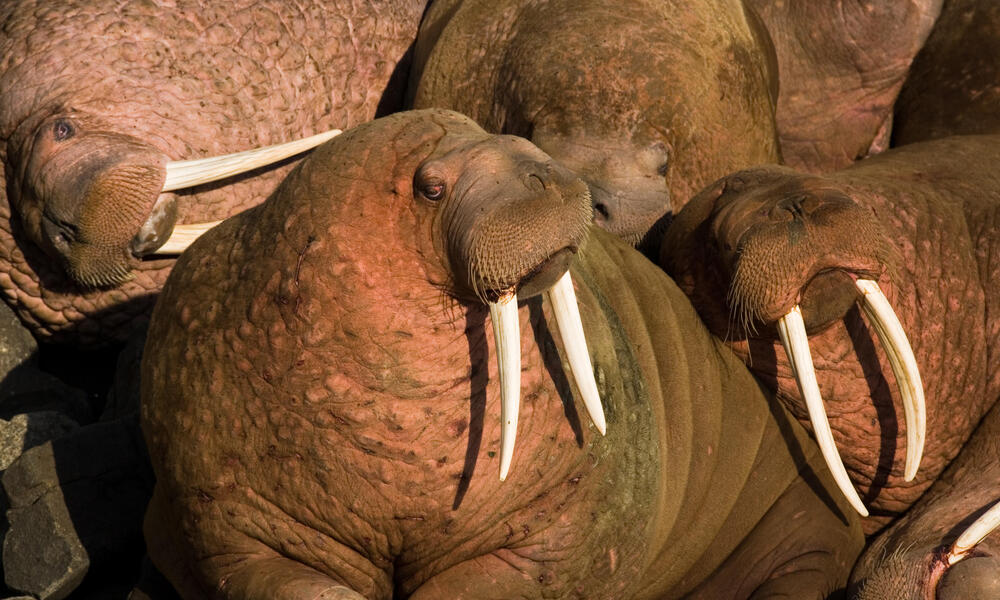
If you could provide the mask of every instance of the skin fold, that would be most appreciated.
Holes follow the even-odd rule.
[[[948,0],[930,36],[915,60],[897,101],[894,114],[893,145],[900,145],[958,134],[983,134],[1000,132],[1000,117],[996,108],[1000,102],[1000,67],[994,59],[1000,52],[1000,5],[993,2],[978,2],[974,0]]]
[[[852,595],[859,600],[960,600],[972,598],[994,598],[1000,596],[1000,536],[995,532],[986,537],[968,557],[949,568],[945,559],[948,550],[969,523],[1000,498],[1000,405],[995,405],[983,420],[976,432],[942,476],[907,514],[876,538],[866,550],[852,574]]]
[[[824,173],[846,167],[856,160],[887,149],[893,125],[893,105],[915,56],[924,44],[941,10],[942,0],[812,0],[805,2],[790,0],[748,0],[748,4],[758,13],[771,37],[777,57],[779,80],[776,120],[784,164],[809,172]]]
[[[863,541],[857,518],[836,494],[818,451],[792,417],[767,395],[737,358],[704,328],[688,301],[663,272],[618,238],[592,226],[586,185],[524,139],[489,135],[467,118],[449,111],[427,110],[395,114],[349,130],[307,157],[266,202],[209,231],[180,258],[152,318],[143,360],[143,425],[158,483],[144,525],[151,559],[185,598],[774,598],[824,598],[842,587]],[[521,402],[518,441],[507,481],[498,480],[499,383],[486,301],[513,288],[520,299]],[[569,267],[608,424],[603,438],[592,425],[563,365],[566,355],[542,292]],[[496,247],[505,237],[510,249],[473,265],[479,247]]]
[[[443,0],[432,3],[422,24],[416,47],[408,94],[414,108],[443,107],[467,114],[489,131],[524,136],[582,177],[591,188],[596,223],[634,244],[654,249],[672,210],[678,210],[699,189],[724,174],[747,166],[779,162],[774,122],[775,75],[773,49],[758,19],[737,0],[702,0],[693,3],[668,0],[613,2],[606,0],[547,0],[539,3],[520,0]]]
[[[39,0],[12,0],[0,6],[0,187],[0,284],[6,300],[37,336],[82,345],[124,338],[136,323],[145,320],[174,260],[139,260],[151,248],[136,234],[152,212],[160,216],[153,229],[163,234],[174,224],[219,220],[261,201],[288,171],[290,161],[227,180],[160,195],[166,161],[190,160],[285,142],[333,128],[345,128],[398,108],[405,82],[398,77],[424,7],[423,0],[354,3],[328,2],[241,1],[222,5],[194,0],[161,1],[117,0],[50,2]],[[356,35],[366,38],[366,44],[352,43]]]
[[[660,262],[689,296],[710,329],[724,340],[800,420],[806,420],[806,410],[773,325],[796,304],[801,305],[821,391],[835,439],[849,474],[873,516],[864,526],[870,534],[906,510],[941,474],[1000,395],[998,300],[1000,296],[1000,245],[994,232],[1000,223],[1000,179],[994,166],[1000,158],[1000,139],[992,136],[959,136],[894,149],[827,176],[811,176],[783,167],[753,169],[730,175],[705,189],[673,222],[664,244]],[[908,334],[924,382],[927,416],[925,453],[914,481],[902,480],[907,431],[895,380],[882,348],[857,306],[856,277],[877,280]]]

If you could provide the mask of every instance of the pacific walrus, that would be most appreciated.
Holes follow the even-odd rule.
[[[181,256],[154,311],[143,361],[143,426],[156,474],[156,489],[145,520],[151,558],[186,598],[360,599],[417,598],[719,598],[826,597],[842,586],[863,540],[855,516],[835,491],[814,445],[790,416],[767,396],[739,361],[708,333],[683,295],[662,271],[618,238],[592,226],[587,185],[524,139],[488,134],[456,112],[434,110],[400,113],[348,130],[306,158],[267,201],[210,231]],[[587,389],[599,394],[596,407],[589,403]]]
[[[825,401],[832,433],[848,471],[872,517],[865,529],[872,533],[911,506],[953,460],[980,420],[1000,396],[1000,321],[995,316],[1000,304],[1000,243],[995,230],[1000,218],[1000,136],[956,136],[895,148],[826,176],[809,175],[784,167],[764,167],[731,174],[707,188],[680,213],[669,229],[660,262],[689,296],[710,329],[723,338],[800,419],[808,420],[805,400],[779,337],[778,324],[799,310],[809,335],[820,395]],[[872,338],[881,328],[855,307],[862,295],[857,280],[877,281],[908,335],[923,384],[926,403],[926,439],[918,472],[912,462],[920,423],[909,418],[890,358]]]
[[[444,107],[467,114],[489,131],[524,136],[581,176],[591,188],[595,219],[602,226],[636,245],[652,230],[644,248],[654,247],[671,211],[679,209],[697,191],[720,176],[741,168],[779,161],[774,121],[774,98],[777,93],[773,49],[761,24],[740,0],[640,0],[620,3],[607,0],[500,0],[443,0],[432,3],[422,24],[415,49],[410,88],[413,108]]]
[[[197,185],[175,178],[177,163],[276,144],[367,121],[378,113],[400,108],[407,52],[415,37],[425,0],[339,4],[319,1],[243,0],[222,4],[207,1],[77,0],[51,2],[8,0],[0,8],[0,239],[0,285],[5,299],[38,337],[80,345],[124,339],[135,325],[145,320],[174,259],[152,257],[176,225],[218,221],[263,200],[288,171],[288,161],[222,181]]]

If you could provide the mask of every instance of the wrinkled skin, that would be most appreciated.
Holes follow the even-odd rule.
[[[948,568],[945,556],[955,540],[974,519],[1000,498],[1000,405],[996,405],[987,415],[960,454],[939,479],[907,514],[885,531],[868,547],[852,575],[852,587],[857,600],[959,600],[1000,597],[1000,536],[995,531],[973,550],[970,556]]]
[[[443,0],[432,4],[422,25],[415,52],[410,88],[413,108],[442,107],[464,112],[491,132],[524,136],[581,176],[591,188],[596,223],[630,242],[653,248],[670,215],[702,187],[726,173],[753,165],[779,162],[774,122],[774,55],[766,35],[755,16],[746,12],[738,0],[703,0],[694,3],[665,0],[614,2],[607,0],[547,0],[539,3],[520,0]]]
[[[799,302],[808,331],[818,379],[835,439],[848,471],[873,517],[864,525],[870,533],[907,509],[955,457],[983,415],[1000,396],[1000,321],[996,317],[1000,295],[1000,242],[995,234],[1000,223],[1000,178],[995,167],[1000,157],[1000,139],[985,136],[959,137],[898,148],[825,177],[806,175],[784,167],[753,169],[731,175],[707,188],[678,215],[667,234],[660,262],[692,300],[708,327],[727,342],[803,422],[807,413],[774,328],[775,321]],[[896,384],[883,350],[855,305],[858,296],[853,279],[876,278],[907,332],[923,379],[927,414],[925,454],[914,482],[903,482],[906,430]]]
[[[791,417],[766,397],[740,362],[706,331],[682,294],[663,273],[632,248],[591,224],[586,185],[524,139],[490,135],[456,112],[434,110],[400,113],[357,127],[320,148],[303,161],[268,201],[211,230],[181,257],[154,312],[143,362],[143,426],[158,481],[144,526],[151,558],[186,598],[446,598],[823,598],[842,586],[862,542],[857,518],[827,492],[831,484],[818,452]],[[499,395],[494,344],[481,295],[511,287],[519,290],[521,329],[521,420],[511,473],[498,481]],[[565,271],[568,256],[609,427],[603,438],[586,419],[582,403],[563,369],[549,303],[536,294]],[[465,261],[504,236],[513,243],[489,276]],[[529,252],[538,266],[522,271]]]
[[[995,58],[1000,52],[1000,4],[973,0],[948,0],[927,42],[914,61],[896,104],[892,143],[899,145],[951,135],[1000,133],[1000,114],[996,108],[1000,103],[1000,66]]]
[[[330,129],[352,126],[398,106],[404,82],[392,75],[415,37],[424,1],[348,3],[248,0],[222,5],[194,0],[163,1],[113,0],[57,2],[14,0],[0,6],[0,162],[0,282],[5,298],[37,335],[58,341],[85,344],[124,338],[137,321],[144,321],[174,260],[139,260],[150,248],[148,236],[137,235],[157,206],[151,232],[162,237],[176,223],[216,221],[262,201],[289,169],[286,165],[158,197],[166,162],[219,155],[292,140]],[[351,42],[359,35],[367,38],[363,46]]]
[[[806,2],[791,0],[747,0],[765,23],[775,48],[778,63],[779,89],[776,118],[784,164],[811,172],[827,172],[845,167],[854,161],[887,148],[892,127],[892,108],[913,59],[926,40],[941,9],[942,0],[810,0]]]

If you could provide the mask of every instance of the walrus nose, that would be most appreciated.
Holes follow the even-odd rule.
[[[786,221],[790,220],[799,221],[805,220],[822,203],[812,196],[807,194],[796,194],[784,198],[778,201],[771,209],[768,216],[775,221]]]

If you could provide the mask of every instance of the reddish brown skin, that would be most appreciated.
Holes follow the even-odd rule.
[[[892,108],[911,63],[927,38],[941,9],[942,0],[812,0],[805,2],[790,0],[747,0],[766,24],[777,55],[779,87],[776,118],[784,164],[812,172],[828,172],[845,167],[854,161],[887,148],[892,127]]]
[[[663,248],[662,264],[689,296],[711,329],[723,338],[804,423],[808,417],[774,328],[775,320],[801,301],[819,382],[835,438],[848,471],[873,515],[865,527],[870,534],[907,509],[940,475],[1000,394],[1000,321],[995,316],[1000,307],[1000,244],[994,234],[1000,224],[1000,178],[994,166],[1000,158],[1000,138],[984,136],[951,138],[899,148],[825,177],[805,175],[786,168],[765,168],[734,174],[702,192],[673,222]],[[902,481],[906,431],[894,378],[879,344],[856,308],[853,278],[876,277],[907,332],[922,374],[927,406],[927,436],[923,459],[914,482]],[[756,258],[743,267],[765,292],[748,322],[730,318],[734,310],[728,301],[735,257],[745,250],[754,235],[740,236],[754,225],[761,231],[785,230],[785,235],[769,235],[770,251],[746,254]],[[774,207],[793,198],[806,198],[812,207],[797,218]],[[763,211],[743,210],[739,227],[718,217],[737,213],[740,206],[765,206]],[[857,207],[825,213],[821,210],[848,198]]]
[[[774,123],[773,51],[753,14],[738,0],[639,0],[624,2],[605,0],[548,0],[540,3],[521,0],[443,0],[432,4],[423,23],[415,52],[410,91],[413,108],[444,107],[467,114],[489,131],[524,136],[577,173],[591,186],[597,224],[634,244],[654,247],[672,210],[679,210],[696,191],[724,174],[742,168],[779,161]]]
[[[1000,52],[1000,4],[973,0],[948,0],[927,42],[914,61],[896,104],[893,133],[893,145],[901,145],[950,135],[1000,133],[1000,113],[996,110],[1000,102],[1000,65],[996,59]]]
[[[855,515],[837,498],[814,445],[781,407],[767,399],[741,363],[704,329],[691,307],[662,271],[622,241],[591,226],[586,186],[524,139],[488,135],[466,118],[448,111],[413,111],[379,119],[343,134],[303,161],[268,201],[210,231],[181,257],[152,318],[143,364],[143,427],[158,480],[144,527],[151,558],[185,597],[298,599],[331,598],[391,598],[824,598],[842,585],[863,541]],[[583,242],[571,268],[609,425],[606,437],[596,433],[565,376],[547,302],[535,297],[520,304],[522,371],[518,440],[510,476],[498,481],[499,389],[487,308],[456,275],[466,239],[493,246],[498,227],[506,223],[518,255],[534,249],[540,258]],[[514,259],[504,287],[539,278],[552,282],[566,267],[520,275]],[[434,202],[422,190],[435,172],[453,192]],[[538,217],[521,224],[510,216],[519,212]]]
[[[989,535],[960,562],[948,568],[946,557],[955,540],[973,520],[1000,499],[997,491],[1000,487],[1000,403],[987,414],[973,436],[944,474],[907,513],[875,539],[862,556],[852,574],[853,597],[859,600],[956,600],[1000,597],[1000,536],[995,532]]]
[[[287,2],[276,0],[246,0],[223,4],[186,0],[115,0],[52,2],[13,0],[0,6],[0,159],[6,168],[0,175],[0,285],[7,300],[38,337],[61,342],[90,345],[124,338],[147,314],[174,260],[131,260],[134,278],[115,288],[89,289],[68,278],[62,264],[42,247],[37,199],[33,199],[31,157],[55,173],[67,173],[70,165],[48,164],[62,159],[36,144],[39,134],[51,131],[52,118],[61,116],[76,122],[76,136],[64,143],[89,144],[112,160],[128,160],[129,148],[139,148],[155,179],[162,177],[162,162],[229,153],[286,141],[334,128],[346,128],[398,107],[404,82],[395,72],[415,37],[424,2]],[[289,170],[287,165],[175,194],[179,223],[219,220],[261,201]],[[82,217],[74,205],[62,212],[97,233],[128,241],[157,196],[145,191],[137,201],[113,195],[88,207]],[[86,180],[63,184],[66,189],[85,188]]]

